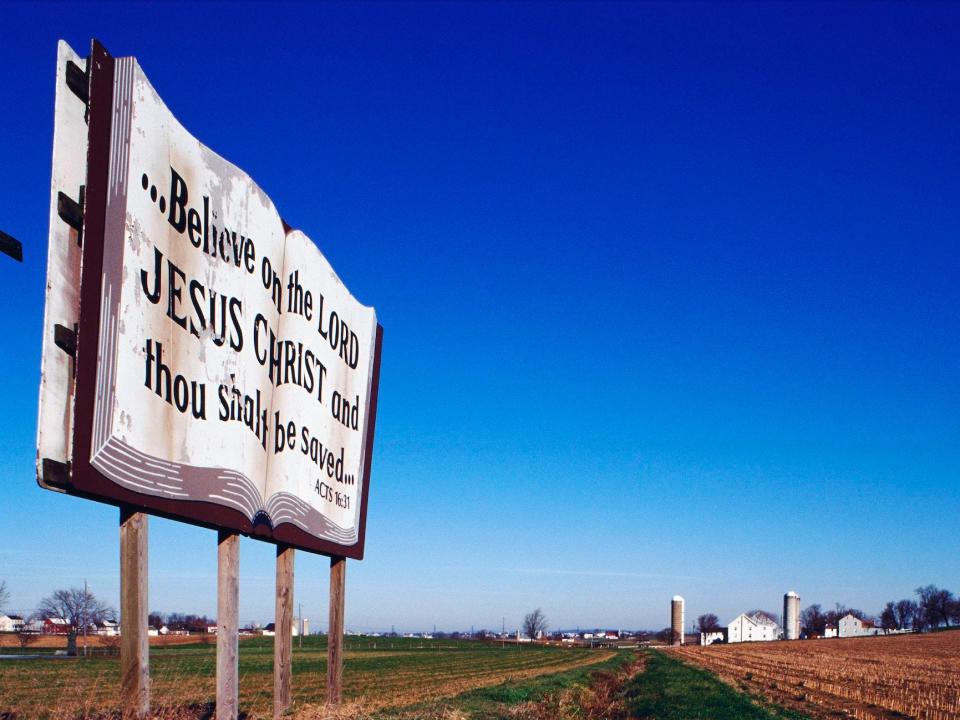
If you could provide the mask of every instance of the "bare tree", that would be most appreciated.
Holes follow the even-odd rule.
[[[945,589],[941,589],[933,585],[929,585],[925,587],[918,587],[915,591],[920,598],[918,604],[923,610],[926,619],[930,626],[935,628],[942,625],[950,626],[954,598],[952,592]]]
[[[40,636],[38,632],[35,631],[30,627],[33,619],[32,617],[24,618],[23,624],[19,626],[16,632],[17,638],[22,652],[30,645],[38,641]]]
[[[916,602],[914,606],[911,625],[915,631],[922,632],[933,626],[925,606],[922,603]]]
[[[719,621],[716,615],[711,613],[707,613],[698,617],[696,626],[698,632],[702,633],[713,632],[720,629]]]
[[[800,616],[801,624],[808,635],[823,635],[827,624],[827,620],[820,604],[812,604],[802,611]]]
[[[917,613],[917,603],[909,599],[903,599],[896,602],[894,606],[897,618],[897,625],[898,629],[902,629],[913,626],[914,619]]]
[[[779,617],[774,613],[761,609],[754,609],[745,614],[751,617],[765,618],[779,625]]]
[[[887,630],[894,630],[899,629],[896,608],[896,604],[891,601],[887,602],[880,616],[880,621],[882,629]]]
[[[105,653],[109,655],[119,655],[122,636],[116,633],[115,635],[106,635],[100,638],[101,646],[105,648]]]
[[[548,627],[547,620],[541,609],[537,608],[532,612],[527,614],[524,619],[522,627],[525,634],[532,640],[536,640],[539,634],[546,631]]]
[[[21,627],[17,632],[17,636],[18,642],[22,651],[25,651],[28,646],[37,642],[40,638],[40,634]]]
[[[58,589],[40,601],[36,614],[41,617],[58,617],[67,620],[73,633],[80,631],[94,623],[106,620],[115,621],[116,613],[114,609],[83,588]]]

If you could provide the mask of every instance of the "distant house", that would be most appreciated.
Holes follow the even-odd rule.
[[[115,636],[120,634],[120,629],[118,623],[107,620],[103,620],[95,623],[95,631],[97,635],[104,636]]]
[[[216,634],[217,632],[217,625],[210,625],[212,626],[207,626],[207,633],[210,634]]]
[[[21,630],[24,625],[24,621],[22,617],[17,615],[0,615],[0,632],[17,632]]]
[[[765,614],[761,613],[747,614],[743,613],[728,624],[727,629],[727,642],[731,643],[765,641],[773,641],[778,639],[780,634],[780,628],[774,620]]]
[[[268,623],[262,628],[261,633],[262,635],[271,637],[276,635],[276,628],[275,623]],[[292,636],[298,636],[298,623],[295,621],[292,626],[291,631]]]
[[[839,638],[869,636],[880,634],[880,631],[871,620],[863,619],[859,618],[849,613],[839,620]]]
[[[825,638],[833,638],[838,637],[838,628],[834,626],[826,625],[822,637]]]

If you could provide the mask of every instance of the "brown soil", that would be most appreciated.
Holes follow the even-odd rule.
[[[956,658],[960,655],[960,631],[929,634],[785,642],[748,643],[705,647],[691,646],[667,650],[687,661],[710,670],[731,686],[773,703],[799,711],[816,718],[850,717],[865,720],[889,720],[909,717],[924,720],[955,720],[960,717],[960,676]]]
[[[160,647],[202,642],[215,643],[215,635],[196,635],[190,636],[166,635],[166,636],[149,637],[150,645]],[[27,651],[40,648],[47,649],[53,648],[60,649],[67,649],[67,635],[40,635],[36,641],[28,646]],[[78,648],[82,648],[85,641],[90,648],[111,646],[111,638],[90,635],[85,638],[78,636],[77,641]],[[0,633],[0,648],[20,648],[19,639],[15,633]]]

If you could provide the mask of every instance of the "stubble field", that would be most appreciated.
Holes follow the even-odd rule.
[[[922,720],[952,720],[960,717],[960,630],[921,635],[739,644],[673,648],[670,652],[688,662],[709,670],[735,688],[815,717],[852,717],[866,720],[910,717]]]

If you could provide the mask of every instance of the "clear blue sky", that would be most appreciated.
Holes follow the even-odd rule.
[[[117,603],[117,509],[39,490],[33,472],[49,189],[56,40],[63,37],[84,54],[94,35],[115,55],[135,55],[169,107],[196,137],[250,173],[290,222],[314,238],[357,298],[375,306],[386,333],[365,561],[348,567],[347,626],[367,630],[517,626],[524,613],[540,605],[554,627],[664,627],[672,594],[686,596],[688,620],[709,610],[725,621],[754,606],[777,610],[786,589],[799,591],[803,604],[840,602],[872,611],[928,582],[960,591],[960,373],[960,43],[960,6],[948,4],[316,4],[110,5],[2,4],[3,113],[0,122],[0,227],[25,242],[23,266],[0,256],[0,302],[3,306],[0,573],[12,590],[11,609],[29,610],[47,591],[88,580],[96,592]],[[215,535],[210,531],[153,519],[150,539],[151,607],[163,611],[215,612]],[[241,547],[241,619],[272,620],[273,547],[245,539]],[[326,627],[327,559],[299,553],[296,594],[314,628]]]

